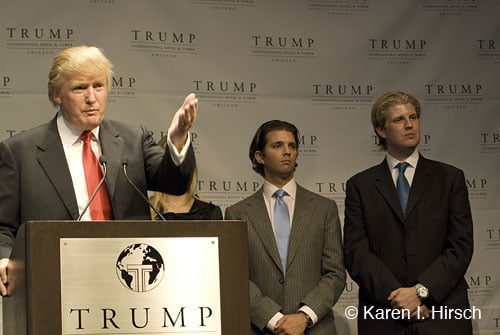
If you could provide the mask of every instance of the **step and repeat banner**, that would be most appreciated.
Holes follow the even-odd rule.
[[[56,112],[47,99],[47,76],[53,57],[63,48],[84,44],[101,47],[114,64],[115,70],[108,106],[107,118],[143,125],[153,131],[157,140],[165,134],[175,111],[188,93],[195,92],[199,98],[199,118],[193,130],[193,144],[196,151],[200,176],[198,187],[203,196],[223,209],[257,191],[262,186],[262,178],[253,171],[247,154],[250,141],[259,124],[271,119],[282,119],[294,123],[301,131],[300,152],[296,178],[301,185],[336,201],[343,220],[345,181],[354,174],[381,161],[385,154],[379,151],[370,121],[371,104],[387,90],[402,90],[414,94],[422,103],[422,140],[419,149],[424,156],[460,167],[465,173],[474,217],[475,253],[467,275],[471,305],[481,309],[481,317],[473,321],[475,334],[500,334],[500,294],[498,258],[500,254],[500,58],[500,0],[184,0],[20,0],[14,1],[0,0],[0,141],[51,119]],[[346,290],[334,308],[339,334],[356,334],[356,323],[346,311],[357,304],[357,286],[348,278]]]

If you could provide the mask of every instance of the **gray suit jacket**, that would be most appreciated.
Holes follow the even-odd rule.
[[[253,334],[265,334],[267,322],[279,311],[285,314],[295,313],[304,304],[312,308],[319,318],[319,322],[315,326],[308,330],[306,334],[323,335],[336,334],[332,308],[337,301],[344,288],[346,276],[343,261],[341,238],[341,231],[337,207],[335,202],[307,190],[297,185],[296,200],[289,246],[286,277],[284,276],[278,250],[270,220],[263,197],[262,189],[251,196],[226,209],[225,219],[238,219],[247,221],[249,240],[250,308]]]
[[[385,160],[380,164],[358,174],[349,179],[346,186],[344,240],[346,268],[359,286],[359,297],[360,311],[366,307],[391,308],[387,300],[390,292],[400,287],[410,287],[421,281],[429,290],[432,297],[425,303],[429,308],[445,306],[462,310],[468,308],[467,285],[464,276],[472,257],[473,249],[473,231],[471,211],[463,172],[453,166],[430,160],[420,156],[410,190],[406,217],[403,216],[394,184]],[[437,318],[419,322],[409,322],[405,320],[376,320],[360,317],[358,321],[358,334],[403,334],[407,331],[417,334],[472,334],[470,320],[461,320]]]
[[[21,133],[0,143],[0,258],[9,257],[17,230],[23,222],[31,220],[76,220],[79,215],[74,188],[57,128],[56,118],[45,124]],[[129,161],[127,171],[129,176],[145,196],[147,189],[179,194],[184,193],[190,180],[194,166],[194,153],[191,147],[183,164],[178,167],[173,163],[169,154],[163,155],[164,151],[157,145],[148,131],[133,128],[120,122],[105,120],[101,123],[99,135],[103,154],[108,161],[106,182],[112,204],[115,220],[141,219],[145,220],[150,219],[149,207],[126,180],[122,170],[121,161],[122,157],[127,157]]]

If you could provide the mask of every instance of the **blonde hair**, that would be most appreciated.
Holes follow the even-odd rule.
[[[102,50],[97,47],[82,45],[65,49],[58,53],[54,59],[48,77],[48,96],[51,103],[55,106],[57,105],[53,97],[60,88],[64,81],[77,74],[92,75],[98,77],[104,77],[107,93],[111,88],[111,83],[113,72],[113,66],[109,59],[104,54]]]
[[[377,99],[372,108],[371,115],[371,120],[374,130],[377,128],[384,128],[387,120],[388,114],[388,110],[392,107],[396,105],[403,104],[410,104],[414,106],[418,117],[420,118],[421,111],[421,107],[419,101],[414,97],[411,94],[399,91],[393,92],[387,92]],[[379,140],[378,145],[384,150],[388,147],[385,139],[379,136],[377,132],[375,132]]]
[[[166,200],[167,194],[160,192],[155,192],[150,198],[150,202],[152,203],[153,207],[157,209],[160,213],[168,212],[169,210],[166,204]],[[197,166],[195,165],[193,173],[189,187],[187,191],[188,194],[198,200],[205,201],[205,199],[197,192],[198,172]],[[165,136],[158,141],[158,145],[160,145],[165,151],[167,146],[167,136]],[[151,214],[153,219],[156,218],[156,213],[151,209]]]

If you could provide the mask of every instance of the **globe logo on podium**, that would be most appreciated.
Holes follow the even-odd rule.
[[[164,262],[159,252],[149,244],[139,243],[126,247],[120,254],[116,263],[116,269],[118,277],[122,284],[129,289],[135,292],[146,292],[152,290],[159,284],[163,277],[164,273]]]

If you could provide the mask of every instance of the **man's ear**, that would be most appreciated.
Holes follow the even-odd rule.
[[[263,158],[261,157],[263,157],[263,153],[260,151],[256,151],[254,154],[255,161],[259,163],[260,164],[264,164]]]
[[[59,92],[55,91],[53,92],[52,93],[52,98],[54,102],[58,105],[61,105],[62,100],[59,94]]]
[[[376,127],[375,130],[378,136],[384,139],[386,139],[385,127]]]

